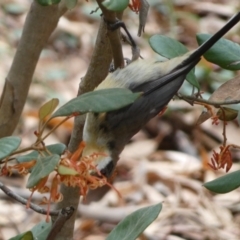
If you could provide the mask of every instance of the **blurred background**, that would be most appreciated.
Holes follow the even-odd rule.
[[[114,185],[122,195],[121,202],[113,190],[106,191],[100,190],[89,195],[86,201],[79,206],[79,216],[76,222],[75,239],[93,240],[104,240],[115,224],[134,210],[152,204],[163,202],[163,209],[157,220],[149,226],[139,239],[194,240],[240,240],[240,189],[223,195],[211,193],[202,187],[203,183],[214,179],[224,174],[224,170],[214,171],[206,165],[210,160],[214,150],[218,151],[223,140],[222,133],[222,123],[213,127],[211,119],[200,125],[195,124],[203,109],[199,106],[193,106],[183,101],[174,100],[169,104],[166,112],[163,116],[154,118],[137,134],[133,138],[123,151],[117,169],[118,174],[115,180]],[[21,147],[26,147],[32,144],[35,139],[33,132],[37,129],[38,119],[38,110],[41,105],[52,98],[59,98],[61,106],[77,95],[78,86],[87,69],[95,43],[100,19],[100,11],[89,14],[98,7],[94,0],[88,2],[79,0],[77,6],[62,17],[57,27],[51,36],[40,57],[35,73],[23,114],[15,133],[22,138]],[[179,40],[190,50],[197,48],[196,33],[214,33],[223,26],[230,17],[240,9],[239,0],[200,0],[148,0],[150,6],[145,32],[142,37],[137,37],[138,25],[138,15],[127,9],[124,13],[123,20],[140,48],[143,58],[160,58],[151,49],[148,43],[148,38],[154,34],[162,34]],[[30,0],[1,0],[0,5],[0,93],[3,88],[4,82],[12,62],[22,31],[26,16],[31,4]],[[0,239],[7,239],[29,229],[45,217],[38,214],[13,201],[0,191]],[[236,76],[238,72],[226,71],[202,59],[196,70],[196,75],[206,98],[224,82]],[[25,188],[26,178],[16,175],[9,177],[1,177],[1,181],[23,197],[28,198],[31,193]],[[46,144],[51,144],[61,142],[67,145],[73,128],[73,121],[68,121],[46,140]],[[229,143],[240,144],[240,134],[239,125],[235,120],[227,124],[227,137]],[[227,38],[240,44],[240,23],[227,34]],[[240,152],[236,150],[232,152],[234,163],[230,172],[238,170],[240,165]],[[124,56],[131,58],[131,49],[128,45],[123,43]],[[192,89],[189,84],[185,83],[180,91],[190,94]],[[38,204],[41,200],[42,195],[35,194],[33,201]]]

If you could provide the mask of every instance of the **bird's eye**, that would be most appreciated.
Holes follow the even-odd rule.
[[[105,169],[104,167],[101,171],[100,169],[101,174],[105,176],[106,177],[110,177],[114,169],[114,166],[113,161],[110,161],[105,167]]]

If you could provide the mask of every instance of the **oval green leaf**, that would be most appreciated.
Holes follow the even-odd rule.
[[[44,104],[39,110],[39,119],[42,120],[43,120],[48,116],[53,113],[54,109],[55,110],[59,103],[59,100],[56,98],[54,98]]]
[[[205,183],[203,186],[209,190],[216,193],[227,193],[239,187],[240,187],[240,170],[233,172],[225,175],[212,181]]]
[[[186,77],[186,80],[192,85],[198,89],[200,89],[200,86],[198,81],[197,80],[194,71],[195,73],[195,68],[191,70]]]
[[[44,157],[38,157],[36,165],[33,167],[27,183],[27,188],[32,188],[37,185],[38,182],[43,178],[50,174],[54,170],[58,163],[60,159],[60,156],[55,154],[50,156]]]
[[[2,159],[8,156],[18,148],[21,142],[21,139],[19,137],[13,136],[8,136],[10,137],[5,137],[0,139],[0,159]]]
[[[204,56],[208,61],[218,65],[223,68],[225,69],[232,70],[240,70],[240,45],[229,40],[222,38],[220,40],[213,45],[213,47],[208,50],[204,55]],[[211,37],[213,35],[207,34],[198,34],[197,37],[198,44],[200,45]]]
[[[66,149],[67,148],[65,144],[59,143],[55,144],[54,144],[46,146],[46,147],[50,153],[60,155],[64,154],[63,153]]]
[[[59,165],[58,168],[58,170],[57,170],[60,175],[69,175],[74,176],[79,174],[75,169],[71,168],[61,165]]]
[[[52,222],[41,221],[41,222],[34,226],[31,230],[32,233],[34,237],[34,239],[41,240],[47,239],[47,237],[50,231],[52,226]]]
[[[43,6],[47,6],[57,4],[62,0],[37,0],[38,3]]]
[[[9,239],[10,240],[34,240],[34,239],[33,235],[31,231],[27,231],[27,232],[22,233],[16,236]]]
[[[153,50],[160,55],[168,59],[171,59],[176,57],[181,56],[188,52],[188,49],[181,43],[176,40],[163,35],[157,34],[150,37],[149,42],[150,45]],[[200,89],[199,83],[198,82],[194,73],[194,69],[192,69],[188,74],[186,78],[187,81],[198,89]]]
[[[37,158],[39,154],[37,151],[32,151],[31,153],[24,155],[16,157],[17,162],[21,163],[24,162],[28,162],[32,160],[37,159]]]
[[[153,50],[160,55],[166,58],[171,59],[175,57],[183,55],[188,52],[188,49],[181,43],[177,41],[176,40],[166,36],[158,34],[157,34],[150,37],[149,42],[150,45]]]
[[[35,239],[42,240],[46,239],[51,229],[52,225],[52,223],[51,222],[47,223],[46,221],[41,221],[41,222],[34,226],[31,230],[20,234],[14,237],[9,239],[10,240],[33,240]]]
[[[117,11],[115,12],[122,11],[127,8],[128,4],[129,4],[129,0],[120,0],[122,1],[116,0],[106,0],[102,2],[102,5],[108,9],[108,10],[113,11]]]
[[[58,144],[54,144],[46,146],[46,147],[51,154],[56,154],[60,156],[61,155],[62,155],[66,148],[66,145],[65,145],[61,143],[56,143]],[[16,157],[16,159],[19,163],[23,162],[27,162],[38,158],[39,152],[37,151],[33,151],[28,154]],[[47,155],[49,154],[45,151],[43,151],[43,154]]]
[[[83,94],[71,100],[61,107],[53,114],[52,118],[60,116],[68,116],[75,113],[81,114],[80,113],[94,112],[98,113],[102,112],[106,112],[116,110],[126,106],[134,102],[142,93],[133,93],[129,90],[124,88],[112,88],[110,89],[106,89],[98,90]]]
[[[136,211],[131,214],[121,221],[111,232],[106,239],[107,240],[135,240],[158,216],[162,208],[162,204],[160,203],[155,205],[148,207],[143,208]]]

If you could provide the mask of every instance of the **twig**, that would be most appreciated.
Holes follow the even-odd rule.
[[[52,130],[48,132],[45,136],[41,138],[41,141],[45,140],[50,134],[51,134],[60,126],[65,122],[76,115],[73,114],[71,115],[66,117],[62,120],[56,125],[51,129]],[[44,129],[44,127],[43,127],[40,134],[42,134]],[[52,118],[51,118],[47,121],[49,122]],[[37,142],[36,145],[39,145],[37,144],[41,142]]]
[[[220,107],[222,111],[224,121],[223,122],[223,133],[222,131],[223,139],[223,146],[225,147],[227,143],[226,128],[227,122],[225,121],[226,117],[224,109],[221,107]]]
[[[0,183],[0,188],[6,195],[20,203],[24,205],[26,205],[28,201],[28,200],[20,196],[12,191],[1,182]],[[44,209],[35,204],[31,203],[30,203],[29,207],[36,212],[40,213],[41,214],[47,215],[47,210]],[[54,216],[58,216],[59,212],[60,211],[51,211],[50,210],[49,215]]]
[[[11,158],[10,157],[17,154],[32,150],[36,150],[32,145],[31,147],[27,147],[16,151],[12,153],[10,153],[8,157],[0,160],[0,164],[2,164],[6,162],[6,161],[10,161],[15,159],[15,157]]]
[[[193,105],[194,103],[194,101],[201,103],[203,103],[211,105],[217,108],[218,108],[222,105],[227,105],[236,104],[240,103],[240,100],[233,100],[221,101],[217,101],[219,102],[204,99],[192,96],[182,95],[179,94],[178,96],[180,100],[181,99],[188,101],[193,101]]]
[[[114,64],[115,69],[124,67],[124,59],[123,55],[121,42],[120,39],[120,35],[119,30],[113,31],[107,29],[107,35],[110,42]],[[116,16],[116,13],[108,10],[102,4],[102,0],[96,0],[103,14],[104,19],[109,23],[115,23],[117,19],[121,19],[122,15],[122,13],[118,13],[118,16]]]
[[[121,43],[118,31],[107,31],[106,24],[102,18],[100,25],[96,42],[94,50],[87,72],[85,76],[81,81],[80,87],[78,93],[80,95],[86,92],[91,91],[102,81],[104,80],[108,73],[109,68],[112,58],[114,58],[114,62],[115,68],[118,67],[124,66],[123,54],[122,52]],[[61,184],[61,193],[65,196],[62,202],[57,205],[58,208],[62,208],[70,205],[77,208],[79,201],[80,196],[78,188],[71,188]],[[77,148],[79,144],[82,139],[82,135],[84,122],[84,117],[80,116],[75,118],[74,127],[68,147],[70,152],[74,152]],[[71,238],[73,231],[76,212],[75,211],[71,218],[66,223],[62,229],[61,234],[61,239],[67,239]],[[103,8],[101,8],[104,16],[107,21],[115,22],[116,19],[116,14]],[[102,0],[98,0],[96,1],[101,5]],[[122,16],[117,16],[120,20]]]

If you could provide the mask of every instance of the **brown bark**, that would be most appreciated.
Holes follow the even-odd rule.
[[[109,68],[112,58],[114,59],[114,64],[117,68],[123,66],[123,58],[122,47],[121,45],[119,31],[109,31],[106,26],[104,21],[102,18],[100,25],[96,42],[94,51],[87,72],[85,76],[82,80],[79,88],[78,95],[82,94],[86,92],[91,91],[107,76]],[[61,187],[61,192],[64,196],[64,200],[58,204],[58,208],[64,208],[68,206],[72,206],[76,209],[78,208],[79,200],[80,196],[78,188],[70,188],[63,185]],[[74,123],[74,127],[68,148],[73,153],[77,148],[82,139],[82,135],[84,123],[84,115],[76,118]],[[60,240],[67,239],[72,239],[68,237],[73,233],[75,217],[76,217],[76,210],[74,215],[68,220],[57,237],[56,239]],[[106,20],[113,23],[116,19],[116,14],[105,9],[100,5],[102,9],[103,15]],[[102,1],[98,0],[96,1],[99,3]],[[121,18],[121,14],[117,17]]]
[[[22,35],[12,64],[9,72],[5,80],[5,84],[0,103],[0,137],[8,136],[12,134],[18,123],[27,98],[29,89],[35,69],[37,63],[41,52],[49,37],[57,25],[59,18],[65,13],[67,9],[58,5],[46,6],[41,6],[35,0],[33,2],[27,16]]]

